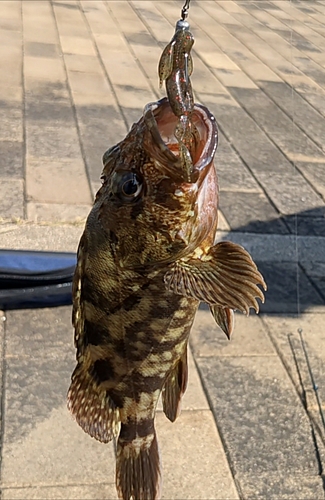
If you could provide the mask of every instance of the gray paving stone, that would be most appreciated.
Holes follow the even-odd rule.
[[[73,354],[64,347],[49,356],[43,348],[41,355],[36,357],[31,356],[7,357],[5,366],[6,372],[5,430],[4,439],[7,446],[22,443],[37,426],[48,419],[54,409],[64,405],[65,397],[69,384],[69,379],[74,367]],[[10,335],[10,328],[7,333]]]
[[[49,158],[54,160],[61,158],[81,158],[81,152],[78,138],[77,129],[65,126],[40,126],[32,124],[27,124],[27,135],[26,141],[27,147],[27,161],[29,156],[36,158]]]
[[[27,201],[26,206],[27,220],[37,223],[45,222],[46,223],[58,223],[65,224],[69,223],[74,224],[78,224],[85,221],[91,209],[91,204],[45,203]],[[89,189],[88,197],[91,194]]]
[[[219,142],[215,160],[215,162],[217,169],[219,184],[221,190],[230,190],[252,192],[260,192],[262,191],[252,174],[226,138],[219,130]]]
[[[51,43],[37,42],[30,41],[26,41],[24,47],[26,56],[41,57],[58,57],[60,54],[60,50],[59,45]],[[41,65],[41,60],[40,63]]]
[[[46,100],[39,97],[30,97],[26,100],[25,113],[25,117],[27,121],[27,126],[31,125],[48,126],[62,126],[60,127],[68,126],[75,127],[75,123],[73,114],[73,110],[71,106],[71,101],[68,99]]]
[[[36,224],[28,222],[21,222],[17,224],[5,223],[0,225],[1,243],[1,248],[6,249],[13,249],[40,250],[76,252],[79,241],[84,228],[84,222],[77,224],[67,224],[63,225],[51,224]]]
[[[16,102],[11,101],[9,95],[6,101],[3,97],[0,101],[0,140],[16,141],[18,142],[23,140],[23,124],[22,120],[23,116],[22,107],[22,93],[20,88],[19,93],[20,95]]]
[[[308,211],[299,215],[286,216],[284,219],[287,226],[292,234],[297,234],[301,236],[318,236],[325,237],[325,217],[308,216]],[[325,207],[324,210],[325,213]]]
[[[116,106],[104,104],[101,106],[81,106],[77,105],[77,116],[80,128],[81,139],[83,146],[87,167],[90,179],[95,182],[99,180],[103,166],[102,165],[102,156],[108,148],[122,140],[126,134],[126,128],[123,120]]]
[[[208,308],[205,304],[201,304],[196,316],[190,337],[191,347],[193,351],[195,358],[202,357],[207,357],[224,356],[228,357],[237,356],[275,356],[276,353],[271,343],[261,319],[252,310],[249,317],[236,312],[235,317],[235,325],[233,334],[230,341],[226,337],[224,333],[216,324]]]
[[[287,234],[288,230],[277,212],[263,193],[251,193],[221,190],[219,205],[221,210],[232,230],[238,230],[243,232],[258,233]]]
[[[243,89],[235,88],[228,88],[234,97],[249,114],[263,129],[281,150],[290,157],[293,154],[300,154],[305,156],[309,156],[315,159],[319,158],[325,161],[325,157],[324,152],[313,143],[308,138],[292,121],[286,114],[281,111],[277,105],[264,94],[261,90],[249,89]]]
[[[306,162],[297,162],[297,167],[311,184],[312,184],[314,188],[322,197],[325,201],[325,163],[320,163],[314,162],[310,163]]]
[[[256,492],[272,492],[272,483],[268,486],[264,481],[265,475],[277,477],[277,490],[278,498],[287,493],[286,477],[312,476],[314,492],[319,492],[318,465],[308,419],[291,383],[279,359],[272,356],[258,358],[254,357],[228,358],[199,358],[197,361],[217,423],[226,447],[231,466],[245,498],[250,498],[251,490],[248,485],[254,483]],[[299,486],[295,485],[293,490],[298,499]]]
[[[2,488],[2,498],[6,500],[80,500],[81,498],[84,500],[112,500],[117,498],[115,484],[108,484],[88,485],[82,484],[77,486],[63,485],[65,486],[41,487],[13,488]]]
[[[162,499],[167,500],[175,499],[180,500],[186,499],[191,500],[221,499],[226,500],[239,498],[222,445],[221,441],[210,410],[183,412],[175,423],[170,423],[162,413],[157,414],[156,421],[157,433],[161,451],[163,474]],[[204,477],[204,484],[201,482]]]
[[[294,263],[290,262],[269,263],[256,261],[257,265],[267,284],[268,289],[265,295],[265,304],[261,305],[260,310],[264,313],[299,313],[299,311],[305,311],[316,306],[325,306],[325,299],[319,294],[303,270]]]
[[[0,169],[1,175],[5,177],[16,178],[23,178],[24,174],[23,164],[24,160],[23,153],[23,142],[13,141],[0,140],[0,148],[1,152],[0,161]]]
[[[60,349],[65,350],[66,354],[70,354],[73,361],[74,353],[72,346],[73,342],[73,331],[71,321],[71,306],[66,307],[37,309],[10,311],[6,313],[7,319],[6,323],[9,334],[7,339],[6,350],[6,355],[12,357],[24,357],[29,356],[42,358],[54,356],[54,359]],[[67,345],[69,345],[69,349],[67,351]]]
[[[261,234],[248,233],[231,231],[232,232],[219,231],[217,235],[217,239],[230,240],[243,246],[249,251],[256,260],[263,262],[298,262],[302,263],[307,262],[323,262],[325,253],[325,240],[323,237],[305,236],[283,235]]]
[[[312,313],[302,314],[294,317],[290,315],[274,315],[262,316],[261,318],[268,331],[270,337],[288,373],[294,384],[304,406],[307,410],[315,427],[315,433],[316,441],[319,445],[320,453],[322,461],[324,460],[323,449],[322,445],[318,441],[320,435],[324,440],[325,434],[318,405],[309,370],[300,337],[297,331],[301,329],[304,343],[308,356],[310,367],[315,381],[318,387],[318,395],[321,402],[325,399],[325,378],[323,369],[325,357],[324,346],[324,313],[315,308]]]
[[[24,192],[23,181],[18,179],[2,178],[0,184],[0,215],[1,219],[24,218]]]
[[[322,500],[324,496],[323,481],[320,476],[316,476],[288,475],[289,476],[274,474],[264,473],[257,476],[244,477],[241,482],[242,489],[245,491],[246,498],[264,500],[264,499],[273,500],[291,500],[295,499],[304,500]]]
[[[69,94],[67,86],[65,82],[57,81],[55,80],[47,82],[44,82],[40,80],[34,79],[32,83],[25,88],[25,94],[27,99],[32,98],[37,100],[38,99],[42,101],[48,101],[65,100],[69,99]]]
[[[307,261],[302,264],[304,271],[311,281],[317,288],[317,289],[325,302],[325,265],[323,262]]]

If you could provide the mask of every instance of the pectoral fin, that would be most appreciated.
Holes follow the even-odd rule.
[[[185,350],[182,356],[167,378],[162,391],[163,410],[167,418],[172,422],[174,422],[180,413],[181,399],[186,390],[188,378],[187,353],[187,344]]]
[[[266,291],[266,285],[263,278],[248,252],[240,246],[231,242],[221,242],[211,247],[208,253],[199,258],[192,258],[177,261],[165,276],[165,284],[167,289],[177,294],[195,298],[206,303],[232,309],[237,309],[249,315],[249,307],[254,308],[258,313],[259,307],[256,297],[264,303],[264,294],[257,285],[262,285]]]
[[[233,331],[234,325],[234,311],[226,307],[222,307],[215,305],[210,305],[210,310],[215,320],[219,327],[223,330],[229,340]]]

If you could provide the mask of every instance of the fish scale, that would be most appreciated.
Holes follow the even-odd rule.
[[[230,242],[215,243],[218,219],[218,186],[214,158],[218,140],[217,123],[207,108],[192,101],[189,77],[192,70],[190,51],[192,44],[187,27],[176,31],[172,41],[163,52],[159,71],[161,79],[166,81],[168,98],[146,105],[142,116],[123,140],[106,152],[103,157],[103,183],[97,194],[79,244],[78,259],[73,282],[73,318],[77,363],[68,393],[68,407],[79,425],[91,436],[105,443],[117,437],[116,484],[119,497],[124,500],[151,500],[160,498],[161,469],[154,421],[157,403],[161,393],[164,413],[172,422],[178,417],[188,378],[187,358],[188,340],[195,314],[201,301],[207,303],[216,322],[229,337],[233,329],[235,308],[248,314],[250,307],[258,310],[257,298],[263,301],[264,296],[259,286],[266,288],[263,278],[249,254],[240,246]]]

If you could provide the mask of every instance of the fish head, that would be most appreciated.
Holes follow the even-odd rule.
[[[103,157],[103,184],[97,195],[90,219],[96,216],[102,229],[110,240],[114,242],[113,247],[115,260],[121,267],[130,268],[149,265],[162,266],[173,262],[192,253],[197,247],[213,244],[217,225],[217,213],[218,193],[217,178],[213,160],[217,145],[217,126],[214,118],[204,106],[195,104],[191,119],[193,131],[190,148],[191,165],[182,165],[182,155],[179,154],[179,143],[174,134],[178,121],[169,104],[168,99],[164,98],[157,102],[146,106],[143,117],[133,126],[125,139],[107,151]]]

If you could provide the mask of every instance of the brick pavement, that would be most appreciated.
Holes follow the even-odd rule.
[[[322,482],[325,438],[297,332],[302,327],[323,400],[325,402],[325,377],[322,368],[325,358],[324,318],[325,292],[325,55],[325,1],[234,1],[192,0],[189,19],[195,37],[193,86],[198,100],[213,110],[221,129],[217,160],[220,185],[220,237],[239,242],[252,252],[267,280],[269,288],[262,316],[238,317],[234,338],[230,344],[217,330],[204,307],[199,311],[192,334],[191,381],[180,420],[172,426],[159,412],[157,423],[164,467],[163,499],[301,498],[317,500],[324,497]],[[122,138],[132,123],[141,115],[144,105],[165,93],[158,88],[157,63],[163,47],[170,39],[183,1],[134,0],[28,1],[0,1],[0,57],[3,63],[0,80],[0,247],[63,250],[75,251],[83,223],[100,182],[102,152]],[[49,310],[6,311],[0,324],[2,385],[1,464],[0,474],[2,498],[114,498],[114,447],[101,445],[82,433],[66,412],[64,399],[74,361],[69,307]]]

